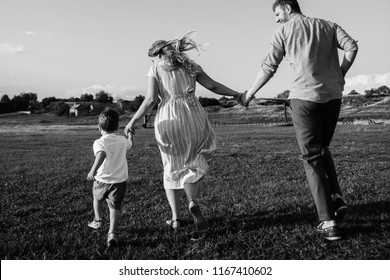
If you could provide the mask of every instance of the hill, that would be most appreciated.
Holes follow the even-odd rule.
[[[210,121],[215,124],[247,124],[260,123],[279,124],[284,122],[289,123],[291,120],[290,113],[290,109],[286,103],[286,108],[283,104],[264,105],[264,99],[259,98],[251,101],[250,105],[246,108],[242,106],[238,105],[228,108],[223,108],[219,106],[213,106],[205,108],[209,115]],[[340,121],[343,122],[351,123],[364,120],[367,122],[370,120],[376,120],[379,122],[390,121],[390,96],[381,96],[368,98],[360,95],[355,96],[347,96],[342,98],[342,106],[340,114]]]
[[[390,99],[389,95],[384,97],[375,97],[371,98],[359,97],[347,97],[343,99],[343,104],[340,116],[341,120],[351,119],[352,120],[390,120]]]
[[[265,105],[264,99],[253,99],[248,108],[238,105],[226,108],[219,106],[213,106],[205,107],[211,123],[216,126],[221,125],[291,125],[290,108],[281,104]],[[390,123],[390,96],[375,97],[367,98],[363,96],[348,96],[343,98],[342,107],[340,115],[340,122],[347,124],[357,123],[364,124]],[[70,126],[74,128],[78,126],[88,129],[96,129],[97,116],[69,117],[63,116],[59,117],[52,113],[36,114],[22,114],[14,113],[12,114],[0,114],[0,131],[10,131],[18,130],[22,127],[28,126],[38,130],[43,129],[48,130],[59,126]],[[120,127],[124,127],[134,112],[125,112],[121,117]],[[153,116],[149,121],[148,126],[153,126]]]

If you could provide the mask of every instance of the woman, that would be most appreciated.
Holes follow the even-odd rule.
[[[151,47],[148,53],[149,57],[158,57],[159,61],[152,66],[148,74],[148,87],[145,99],[136,113],[125,128],[125,133],[134,133],[134,124],[152,110],[159,97],[161,101],[158,107],[155,119],[155,134],[161,154],[164,168],[164,187],[172,212],[172,219],[165,222],[175,229],[180,228],[180,202],[179,191],[184,188],[189,204],[189,210],[193,217],[195,225],[199,228],[203,228],[207,225],[207,221],[202,214],[196,201],[200,186],[199,181],[207,172],[209,168],[208,163],[212,157],[216,146],[214,132],[208,120],[207,115],[195,95],[196,82],[216,94],[236,97],[240,105],[246,100],[245,96],[211,79],[200,66],[190,59],[184,52],[193,49],[199,50],[198,46],[192,39],[194,32],[188,32],[182,38],[168,41],[158,40]]]

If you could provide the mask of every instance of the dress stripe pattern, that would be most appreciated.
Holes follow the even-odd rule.
[[[210,124],[206,113],[201,105],[195,95],[196,83],[196,76],[191,75],[184,70],[180,68],[173,70],[165,70],[163,60],[152,66],[148,74],[148,78],[155,78],[159,86],[159,97],[161,100],[156,114],[155,123],[155,135],[160,151],[164,168],[164,188],[171,189],[182,189],[185,183],[194,183],[203,177],[208,172],[209,168],[208,163],[212,158],[216,148],[215,134]]]

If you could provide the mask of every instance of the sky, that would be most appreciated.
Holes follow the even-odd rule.
[[[102,90],[111,94],[115,100],[121,99],[132,100],[136,95],[146,95],[147,80],[146,76],[153,62],[146,53],[153,42],[160,39],[173,39],[191,30],[198,31],[194,40],[201,44],[208,44],[207,49],[199,53],[191,52],[190,56],[214,79],[240,92],[249,88],[254,80],[267,53],[271,36],[278,26],[271,8],[273,0],[134,0],[0,0],[0,96],[7,94],[10,98],[23,92],[37,93],[39,101],[46,97],[68,98],[79,97],[85,93],[94,94]],[[390,86],[390,0],[384,0],[299,0],[302,13],[308,16],[322,18],[338,23],[353,39],[358,40],[359,50],[355,63],[347,74],[344,94],[354,89],[361,93],[365,90],[385,85]],[[283,61],[273,79],[257,93],[255,97],[274,97],[290,87],[292,73],[287,63]],[[197,89],[197,96],[220,98],[199,85]]]

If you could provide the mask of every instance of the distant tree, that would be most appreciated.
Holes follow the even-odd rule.
[[[101,91],[95,94],[95,98],[97,102],[102,103],[112,103],[113,101],[113,97],[108,93],[102,90]]]
[[[37,94],[33,93],[21,93],[21,94],[14,96],[11,101],[13,108],[14,106],[14,111],[23,111],[30,110],[36,106],[37,104]]]
[[[289,96],[290,90],[284,90],[283,92],[278,94],[277,97],[278,98],[288,98]]]
[[[41,102],[44,107],[45,107],[49,106],[51,102],[53,102],[57,101],[56,97],[47,97],[43,99],[42,100]]]
[[[350,95],[355,95],[360,94],[356,91],[354,90],[351,90],[351,92],[347,94]]]
[[[377,95],[380,95],[379,91],[377,90],[379,89],[373,88],[372,89],[366,90],[364,92],[364,96],[367,97],[373,97]]]
[[[12,112],[12,108],[11,101],[8,96],[6,94],[2,96],[0,102],[0,114],[7,113],[8,113]]]
[[[134,102],[134,106],[138,109],[141,105],[142,103],[145,99],[146,98],[142,95],[139,95],[135,97]]]
[[[390,95],[390,90],[388,86],[384,85],[377,88],[373,88],[369,90],[365,90],[365,94],[364,92],[365,97],[371,97],[383,95]]]
[[[70,97],[70,98],[66,100],[69,102],[79,102],[82,100],[80,98],[76,97]]]
[[[80,97],[80,101],[86,101],[84,102],[92,101],[94,97],[92,94],[85,93],[86,94],[82,94]]]
[[[379,94],[388,95],[390,95],[390,88],[385,85],[381,86],[377,89],[377,90]]]
[[[143,95],[139,95],[135,97],[134,100],[130,101],[129,102],[129,108],[131,111],[135,111],[138,110],[145,98]]]
[[[65,104],[66,103],[62,101],[55,103],[55,115],[58,116],[69,116],[69,106]]]
[[[11,103],[0,102],[0,114],[8,113],[12,112],[12,108],[10,104]]]
[[[1,98],[1,102],[6,103],[10,103],[11,101],[11,100],[7,94],[3,95]]]
[[[370,97],[373,96],[374,93],[372,89],[366,89],[364,92],[364,96],[366,97]]]

